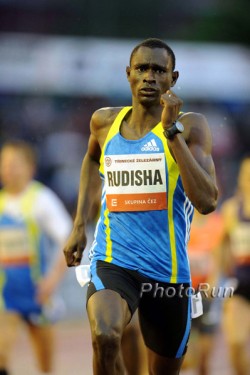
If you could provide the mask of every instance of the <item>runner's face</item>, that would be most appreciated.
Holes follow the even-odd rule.
[[[34,166],[29,163],[22,151],[9,147],[5,147],[2,151],[0,155],[0,177],[2,185],[8,190],[8,188],[13,189],[18,189],[18,187],[24,186],[29,182],[33,175],[34,171]]]
[[[135,53],[132,59],[130,67],[127,67],[127,75],[131,88],[133,98],[136,98],[141,104],[145,105],[160,104],[160,96],[173,86],[176,80],[172,67],[172,62],[171,58],[166,50],[162,48],[156,48],[140,47]]]

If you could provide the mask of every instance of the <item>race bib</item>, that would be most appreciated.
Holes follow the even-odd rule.
[[[8,227],[0,229],[0,263],[3,265],[13,265],[27,263],[29,262],[31,254],[30,250],[28,234],[25,228],[19,228]]]
[[[112,155],[105,157],[104,166],[106,193],[107,206],[110,211],[137,211],[160,210],[167,209],[166,169],[165,168],[165,156],[163,152],[158,154],[148,154]]]

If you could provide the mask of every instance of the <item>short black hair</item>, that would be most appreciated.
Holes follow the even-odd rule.
[[[130,64],[131,66],[131,62],[134,55],[140,47],[157,48],[161,48],[165,49],[170,56],[172,60],[172,66],[174,71],[175,67],[176,61],[175,55],[173,51],[170,46],[161,40],[156,38],[149,38],[136,45],[134,48],[131,53],[130,58]]]

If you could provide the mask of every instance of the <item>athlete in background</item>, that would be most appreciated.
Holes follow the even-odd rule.
[[[250,374],[250,366],[248,349],[250,334],[250,156],[246,156],[242,161],[240,165],[237,187],[237,191],[233,197],[225,201],[221,209],[226,232],[225,245],[221,257],[223,264],[223,268],[226,276],[229,277],[228,286],[233,285],[235,289],[233,297],[225,300],[223,312],[223,323],[225,336],[229,349],[230,358],[232,366],[236,375],[246,375]]]
[[[82,165],[77,211],[73,229],[64,250],[68,266],[79,266],[86,242],[85,225],[95,188],[95,179],[99,172],[103,181],[102,206],[100,219],[97,224],[96,235],[91,251],[91,281],[88,287],[87,310],[91,328],[93,349],[93,374],[98,375],[112,375],[125,374],[124,364],[121,352],[121,342],[124,330],[138,307],[141,329],[147,349],[149,373],[153,375],[175,375],[179,373],[186,349],[190,328],[190,297],[187,291],[190,285],[190,272],[186,248],[194,205],[204,215],[216,209],[217,191],[213,161],[211,155],[211,135],[206,119],[202,115],[195,113],[180,114],[182,100],[171,90],[178,78],[178,73],[175,69],[175,55],[170,47],[158,39],[148,39],[135,47],[131,54],[130,64],[127,68],[127,76],[132,94],[132,107],[100,109],[93,114],[91,122],[91,133],[87,152]],[[171,290],[175,295],[171,299],[154,293],[158,287],[165,291]],[[182,289],[182,299],[177,295]]]
[[[215,212],[208,215],[202,215],[195,209],[190,234],[190,239],[188,245],[188,252],[190,263],[192,286],[197,291],[202,290],[209,291],[205,293],[202,293],[203,313],[200,317],[195,318],[192,322],[191,332],[187,354],[184,361],[183,368],[188,369],[193,369],[197,375],[209,375],[210,361],[216,333],[220,322],[220,301],[210,295],[212,290],[219,287],[220,279],[219,254],[223,236],[223,222],[219,213]]]
[[[66,268],[62,252],[58,252],[55,256],[46,253],[46,237],[50,238],[58,250],[63,248],[66,239],[70,232],[72,225],[71,217],[67,212],[59,198],[48,188],[33,179],[36,169],[36,155],[31,145],[23,141],[7,141],[2,147],[0,153],[0,176],[2,187],[0,194],[0,329],[0,375],[9,375],[11,350],[16,340],[18,329],[22,322],[26,323],[32,344],[34,348],[39,369],[46,374],[52,372],[54,349],[53,330],[51,322],[51,307],[53,303],[52,295],[64,273]]]

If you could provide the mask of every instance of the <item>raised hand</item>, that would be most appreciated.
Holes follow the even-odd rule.
[[[167,90],[167,92],[161,96],[161,98],[160,102],[163,107],[162,116],[161,115],[161,120],[164,130],[165,130],[171,127],[172,125],[177,119],[179,115],[180,110],[183,104],[183,102],[173,91],[169,90]]]

